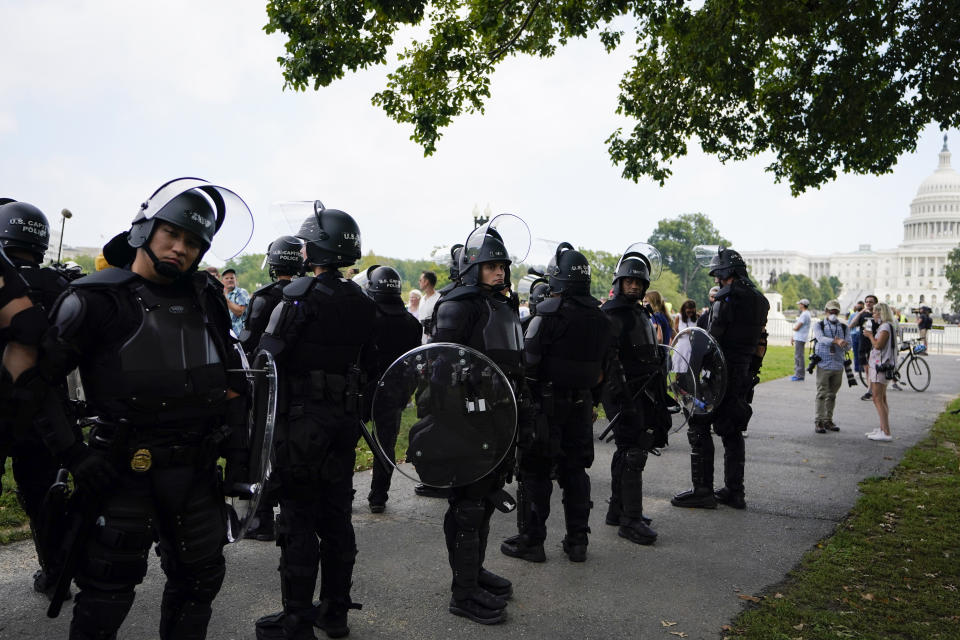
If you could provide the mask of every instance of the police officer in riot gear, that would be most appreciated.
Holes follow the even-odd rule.
[[[232,491],[248,481],[245,376],[230,371],[241,364],[232,344],[221,287],[196,268],[227,214],[250,215],[246,205],[231,191],[191,177],[168,182],[143,203],[129,230],[110,241],[114,267],[74,281],[53,310],[51,329],[44,340],[45,363],[20,378],[25,389],[43,401],[45,387],[60,385],[65,374],[78,366],[91,413],[98,417],[87,442],[79,438],[55,402],[42,402],[44,417],[34,423],[50,450],[71,473],[84,498],[84,531],[64,544],[81,545],[75,580],[79,588],[70,629],[71,639],[114,638],[134,600],[134,589],[147,572],[147,553],[156,540],[166,578],[158,637],[166,639],[205,638],[213,601],[226,574],[222,548],[226,538],[224,490]],[[226,480],[222,481],[216,465],[219,455],[227,459]]]
[[[722,349],[728,368],[727,387],[722,401],[713,414],[706,416],[691,416],[687,435],[691,446],[691,471],[693,488],[676,495],[671,502],[677,507],[716,508],[717,501],[739,509],[745,508],[744,473],[745,450],[743,434],[752,415],[750,404],[754,387],[757,382],[765,342],[762,338],[769,308],[768,301],[749,279],[745,262],[738,252],[721,246],[710,261],[709,272],[721,288],[716,294],[709,322],[709,330]],[[724,487],[715,493],[713,489],[714,467],[714,446],[710,430],[711,418],[714,432],[721,437],[724,447]]]
[[[591,504],[589,476],[586,471],[593,463],[593,406],[599,401],[603,372],[612,344],[611,322],[600,309],[600,302],[589,295],[591,278],[589,262],[568,243],[561,243],[547,269],[551,296],[532,304],[537,312],[526,329],[524,354],[527,380],[540,409],[532,428],[520,433],[518,447],[518,534],[503,542],[500,549],[505,555],[535,562],[545,561],[544,543],[554,477],[562,489],[566,531],[562,546],[571,561],[582,562],[586,559]]]
[[[368,282],[366,292],[375,301],[377,310],[374,333],[376,337],[377,355],[377,366],[375,375],[371,377],[365,397],[367,403],[372,402],[376,382],[393,362],[403,354],[421,344],[423,328],[418,319],[406,310],[401,295],[401,277],[395,269],[389,266],[372,265],[367,271]],[[370,491],[368,495],[369,510],[373,513],[382,513],[385,509],[392,476],[393,467],[383,463],[379,457],[375,457]],[[378,434],[385,453],[389,456],[393,454],[400,423],[401,412],[397,411],[393,417],[377,416]],[[384,429],[386,424],[394,424],[396,429]]]
[[[614,276],[613,286],[614,297],[603,304],[601,309],[612,322],[616,358],[611,358],[606,374],[605,407],[607,417],[618,417],[613,430],[616,447],[611,466],[612,492],[605,521],[608,525],[619,526],[618,535],[638,544],[652,546],[658,535],[649,525],[649,521],[643,514],[643,472],[650,451],[665,445],[670,422],[660,391],[664,383],[663,364],[650,314],[641,302],[650,282],[650,262],[646,255],[629,251],[622,257]]]
[[[533,319],[537,314],[538,304],[550,295],[550,287],[547,280],[543,279],[537,279],[531,285],[528,300],[528,307],[529,313],[526,317],[521,319],[521,325],[525,333]],[[597,301],[598,306],[601,303]]]
[[[460,261],[462,254],[463,244],[454,244],[450,250],[450,261],[448,267],[449,281],[445,286],[438,290],[441,299],[460,285]],[[423,497],[440,498],[449,498],[449,489],[432,487],[424,484],[417,484],[414,489],[416,495]],[[432,335],[434,330],[436,313],[436,304],[431,319],[423,321],[424,330],[428,337]]]
[[[244,328],[239,337],[245,352],[251,355],[255,352],[261,337],[266,328],[274,308],[281,302],[283,289],[295,277],[302,274],[304,261],[304,241],[294,236],[285,235],[274,240],[268,247],[265,261],[269,268],[269,274],[274,281],[254,292],[249,303],[249,311]]]
[[[258,622],[258,637],[275,637],[277,622],[287,638],[313,638],[312,625],[324,629],[330,638],[348,635],[348,609],[359,608],[350,598],[351,579],[357,551],[351,517],[355,447],[360,435],[362,378],[375,374],[376,354],[373,337],[376,314],[375,303],[354,283],[338,271],[355,263],[361,256],[360,231],[354,219],[343,211],[325,208],[320,201],[303,203],[305,219],[297,235],[305,241],[307,269],[313,277],[300,277],[284,289],[283,303],[275,308],[269,325],[260,342],[260,349],[272,352],[279,368],[283,401],[274,444],[275,464],[273,476],[279,483],[280,510],[279,531],[281,587],[283,616]],[[312,605],[319,571],[321,606]]]
[[[39,311],[49,313],[58,297],[67,287],[68,281],[55,270],[40,266],[49,245],[50,226],[44,213],[33,205],[4,198],[0,207],[0,244],[28,287],[28,295]],[[32,530],[36,531],[36,523],[45,494],[55,480],[59,466],[33,429],[30,420],[17,416],[14,409],[0,416],[0,470],[8,454],[12,459],[12,471],[17,484],[18,500],[29,518]],[[34,587],[39,592],[51,594],[56,578],[56,567],[42,567],[34,574]],[[3,330],[0,334],[0,354],[8,342],[7,332]],[[38,557],[45,558],[44,554],[38,548]]]
[[[275,280],[256,291],[249,302],[249,313],[242,332],[239,337],[245,352],[252,357],[266,328],[273,310],[282,300],[284,287],[303,271],[304,256],[302,255],[304,244],[303,240],[294,236],[285,235],[274,240],[268,247],[265,261],[269,268],[270,277]],[[260,501],[255,519],[255,524],[246,531],[245,538],[263,541],[271,541],[276,539],[276,533],[273,510],[276,502],[273,492],[267,491]]]
[[[434,312],[435,328],[431,341],[464,344],[481,352],[495,362],[518,389],[523,386],[522,335],[516,310],[503,292],[509,288],[509,258],[501,237],[492,229],[488,229],[479,246],[469,255],[462,255],[459,272],[461,284],[439,300]],[[495,496],[502,491],[512,459],[509,455],[498,467],[476,482],[451,489],[444,521],[444,531],[452,574],[452,594],[449,611],[482,624],[497,624],[505,619],[506,598],[513,592],[510,581],[486,570],[483,566]]]

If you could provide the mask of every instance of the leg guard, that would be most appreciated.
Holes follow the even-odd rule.
[[[618,526],[619,522],[622,504],[621,499],[621,477],[623,462],[624,450],[618,446],[612,457],[611,468],[611,496],[609,500],[608,512],[605,520],[608,525]]]
[[[696,508],[716,508],[716,502],[713,491],[714,459],[714,446],[708,425],[689,429],[687,434],[691,447],[691,472],[693,489],[679,493],[671,501],[672,506]]]
[[[581,468],[566,469],[561,472],[560,484],[563,491],[563,500],[566,530],[567,534],[580,533],[589,533],[589,519],[590,511],[593,505],[590,499],[591,488],[590,479],[585,470]]]
[[[69,640],[113,640],[134,601],[134,592],[132,586],[128,591],[116,592],[109,592],[92,589],[84,589],[75,596],[75,604],[69,632]]]
[[[745,445],[741,432],[737,432],[722,437],[724,448],[724,467],[725,491],[718,492],[721,496],[721,501],[736,508],[745,508],[744,491]]]
[[[630,448],[625,453],[621,476],[622,508],[618,535],[639,544],[649,545],[655,542],[657,533],[644,522],[642,509],[643,497],[643,484],[642,473],[646,463],[648,455],[646,450],[639,448]]]
[[[452,502],[448,512],[454,528],[453,543],[449,558],[453,574],[453,596],[458,599],[466,596],[477,588],[480,565],[480,530],[483,526],[485,511],[483,499],[461,499]]]
[[[313,598],[316,587],[320,557],[319,544],[313,524],[313,519],[309,503],[292,500],[281,500],[281,513],[279,543],[281,550],[280,570],[281,576],[281,594],[285,614],[299,615],[313,606]]]

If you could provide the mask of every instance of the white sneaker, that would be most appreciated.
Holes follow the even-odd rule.
[[[875,428],[873,431],[869,432],[865,432],[865,436],[869,437],[876,434],[881,432],[880,428]]]
[[[886,442],[892,441],[892,436],[886,434],[881,431],[881,432],[873,434],[867,436],[870,440]]]

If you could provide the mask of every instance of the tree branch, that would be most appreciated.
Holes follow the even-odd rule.
[[[491,58],[491,62],[495,62],[515,44],[526,27],[532,18],[541,0],[534,0],[525,18],[515,33],[508,41],[498,48],[486,54]]]

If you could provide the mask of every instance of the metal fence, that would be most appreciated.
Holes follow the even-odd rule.
[[[927,334],[928,351],[932,353],[939,353],[960,351],[960,326],[954,325],[935,325],[933,329],[929,330]],[[774,345],[789,345],[793,334],[794,319],[780,318],[770,318],[767,323],[768,343]],[[906,323],[898,327],[898,339],[901,343],[905,340],[919,340],[919,330],[915,323]],[[815,322],[820,320],[814,317]]]

